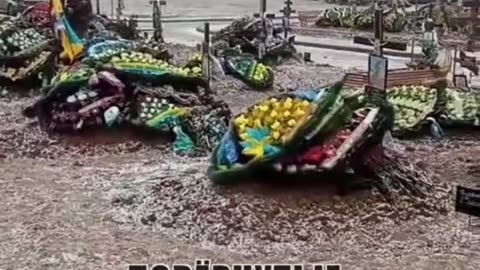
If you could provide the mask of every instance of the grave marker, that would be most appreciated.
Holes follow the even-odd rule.
[[[211,78],[211,74],[210,53],[210,25],[208,22],[204,24],[204,40],[202,44],[202,64],[203,74],[205,78],[207,81],[208,87],[208,91],[210,91]]]
[[[374,39],[358,36],[354,36],[354,43],[359,44],[366,45],[375,47],[373,53],[369,55],[368,66],[368,83],[366,87],[366,91],[373,91],[375,90],[380,91],[382,96],[386,99],[386,93],[388,69],[388,58],[383,57],[383,48],[387,48],[397,50],[406,51],[406,42],[384,42],[383,15],[383,9],[375,9],[374,31]]]
[[[480,190],[476,189],[468,188],[460,186],[457,186],[456,192],[455,209],[456,212],[463,213],[468,215],[468,220],[467,229],[470,233],[471,229],[471,220],[472,216],[478,218],[480,217]]]
[[[125,8],[123,0],[117,0],[116,17],[116,21],[119,22],[120,22],[122,14],[123,14],[123,9]]]
[[[282,22],[284,31],[284,38],[287,39],[288,37],[288,31],[290,31],[291,30],[290,25],[290,15],[296,12],[296,11],[291,8],[292,2],[291,0],[285,0],[284,4],[285,4],[284,8],[279,11],[283,14]]]
[[[478,36],[476,33],[476,26],[480,24],[480,18],[477,16],[479,15],[480,1],[478,0],[463,0],[462,6],[466,8],[470,8],[470,16],[463,16],[450,18],[451,24],[463,24],[468,23],[471,31],[469,34],[470,36],[468,42],[468,46],[467,46],[469,51],[473,51],[475,46],[475,40],[478,40]]]
[[[387,84],[388,66],[388,58],[378,55],[372,54],[369,56],[368,67],[368,88],[377,90],[381,90],[382,95],[386,93]],[[385,97],[386,99],[386,94]]]
[[[261,34],[260,32],[260,37],[258,49],[258,55],[259,59],[261,59],[265,56],[266,52],[266,42],[267,36],[266,23],[265,19],[267,7],[267,1],[265,0],[260,0],[260,18],[262,23],[262,27],[263,27]]]
[[[100,0],[96,0],[96,11],[97,15],[100,14]]]
[[[161,22],[161,6],[167,5],[165,0],[150,0],[150,4],[154,5],[153,6],[153,15],[152,13],[153,23],[154,33],[153,37],[155,41],[159,42],[163,42],[163,30]]]
[[[456,194],[455,209],[458,212],[466,214],[473,216],[480,217],[480,190],[476,189],[468,188],[460,186],[457,186]]]

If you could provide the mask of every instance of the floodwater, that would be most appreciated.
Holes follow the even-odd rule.
[[[437,269],[448,270],[478,270],[480,263],[480,238],[466,229],[466,217],[453,215],[453,195],[434,189],[426,202],[430,205],[448,205],[448,214],[407,198],[401,198],[398,209],[394,209],[370,193],[353,194],[343,198],[324,193],[315,188],[304,191],[299,188],[276,189],[254,186],[224,188],[212,185],[204,175],[209,163],[207,157],[185,158],[172,155],[169,144],[152,146],[137,142],[112,142],[108,145],[68,144],[57,137],[41,132],[37,124],[19,113],[37,97],[0,98],[0,189],[3,193],[0,208],[0,269],[63,269],[127,269],[128,263],[193,263],[196,258],[210,259],[219,263],[341,263],[346,270],[378,269],[383,270]],[[478,139],[464,141],[420,142],[405,142],[410,155],[436,173],[440,186],[477,183],[480,178],[480,145]],[[341,70],[330,67],[294,65],[276,67],[275,92],[252,92],[236,81],[213,82],[215,91],[230,104],[235,112],[284,89],[307,89],[341,78]],[[222,0],[212,9],[209,1],[193,0],[176,0],[165,7],[166,14],[174,16],[239,15],[255,12],[256,0]],[[324,50],[314,55],[339,66],[367,61],[364,55]],[[127,0],[127,12],[149,12],[148,1]],[[188,36],[177,30],[191,28],[171,25],[167,27],[168,39]],[[176,59],[193,54],[190,48],[175,53]],[[317,2],[302,0],[299,5],[309,5],[313,8]],[[276,4],[278,9],[284,0],[275,0]]]

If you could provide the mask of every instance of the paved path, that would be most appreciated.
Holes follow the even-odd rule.
[[[297,46],[299,52],[309,51],[312,56],[312,60],[319,64],[327,64],[338,67],[342,67],[346,69],[356,68],[366,70],[368,63],[368,56],[367,54],[325,49]],[[164,31],[164,35],[167,42],[182,43],[193,45],[200,43],[203,38],[203,34],[195,30],[198,24],[186,23],[184,24],[175,24],[175,27],[165,27]],[[327,43],[333,43],[352,47],[359,46],[368,48],[368,46],[353,44],[353,42],[349,40],[343,40],[324,38],[319,39],[306,36],[297,36],[297,41],[311,41]],[[404,68],[409,59],[396,57],[389,57],[390,61],[388,65],[392,68]],[[212,24],[211,28],[213,32],[225,26],[225,24]]]
[[[167,5],[162,8],[162,13],[167,16],[172,17],[191,17],[214,16],[240,16],[254,13],[259,11],[259,0],[223,0],[219,1],[213,0],[166,0]],[[152,9],[149,0],[124,0],[125,6],[124,14],[152,14]],[[299,10],[323,9],[334,5],[327,4],[322,0],[294,0],[294,9]],[[267,3],[267,11],[273,13],[277,13],[284,5],[282,0],[269,0]],[[111,0],[101,0],[101,12],[110,13],[111,9]]]

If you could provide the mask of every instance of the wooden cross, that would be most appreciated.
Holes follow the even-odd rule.
[[[123,14],[123,9],[125,8],[123,0],[118,0],[117,3],[116,14],[116,18],[117,22],[120,22],[122,14]]]
[[[100,13],[100,0],[96,0],[96,12],[98,16]]]
[[[211,77],[211,72],[210,51],[210,25],[208,22],[204,24],[204,40],[201,47],[202,47],[202,69],[204,77],[207,81],[208,89],[206,90],[210,91]]]
[[[152,13],[153,21],[154,34],[153,36],[154,40],[158,42],[163,42],[163,30],[161,22],[161,6],[167,5],[165,0],[150,0],[150,4],[154,5],[153,6],[153,15]]]
[[[267,35],[266,24],[265,19],[267,7],[267,1],[265,0],[260,0],[260,17],[262,21],[262,24],[263,30],[260,36],[260,43],[258,47],[258,55],[259,59],[261,59],[265,56],[266,52],[266,43]]]
[[[354,36],[353,40],[355,44],[359,44],[366,45],[374,47],[374,54],[379,56],[383,56],[383,48],[386,48],[401,51],[406,51],[407,47],[405,42],[389,41],[384,41],[384,35],[383,37],[384,32],[383,25],[383,10],[379,9],[375,9],[374,33],[374,38],[373,40],[367,37],[358,36]]]
[[[288,37],[288,32],[290,29],[290,16],[291,14],[297,12],[291,8],[292,2],[291,0],[285,0],[284,4],[285,4],[284,8],[279,11],[284,15],[282,22],[283,24],[284,34],[284,38],[287,39]]]
[[[471,8],[470,9],[470,18],[466,18],[469,22],[471,31],[470,33],[470,37],[468,41],[468,49],[469,51],[473,51],[475,46],[475,36],[476,38],[475,31],[475,26],[479,24],[480,23],[480,19],[478,17],[479,13],[480,1],[478,0],[464,0],[463,3],[463,7]]]

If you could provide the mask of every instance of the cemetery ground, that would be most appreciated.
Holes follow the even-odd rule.
[[[454,134],[440,142],[424,137],[411,141],[404,141],[407,153],[420,165],[434,172],[439,183],[446,184],[452,190],[436,202],[445,206],[443,211],[435,212],[422,209],[403,201],[408,206],[397,212],[372,191],[358,192],[340,198],[331,190],[322,186],[273,187],[251,184],[229,187],[216,187],[206,177],[209,156],[191,157],[176,157],[170,150],[171,143],[146,138],[131,140],[130,135],[112,137],[93,134],[86,141],[79,136],[67,139],[45,134],[36,123],[22,117],[20,111],[34,99],[33,95],[19,96],[8,94],[0,99],[0,189],[3,193],[0,208],[0,269],[126,269],[127,263],[193,263],[196,258],[208,258],[220,263],[341,263],[345,269],[477,269],[480,264],[480,237],[467,233],[466,217],[453,212],[453,187],[458,184],[472,186],[480,177],[480,142],[477,137]],[[253,92],[234,80],[215,82],[213,87],[231,105],[234,112],[282,89],[306,88],[336,80],[342,75],[339,68],[312,65],[307,67],[290,63],[277,68],[274,92]]]

